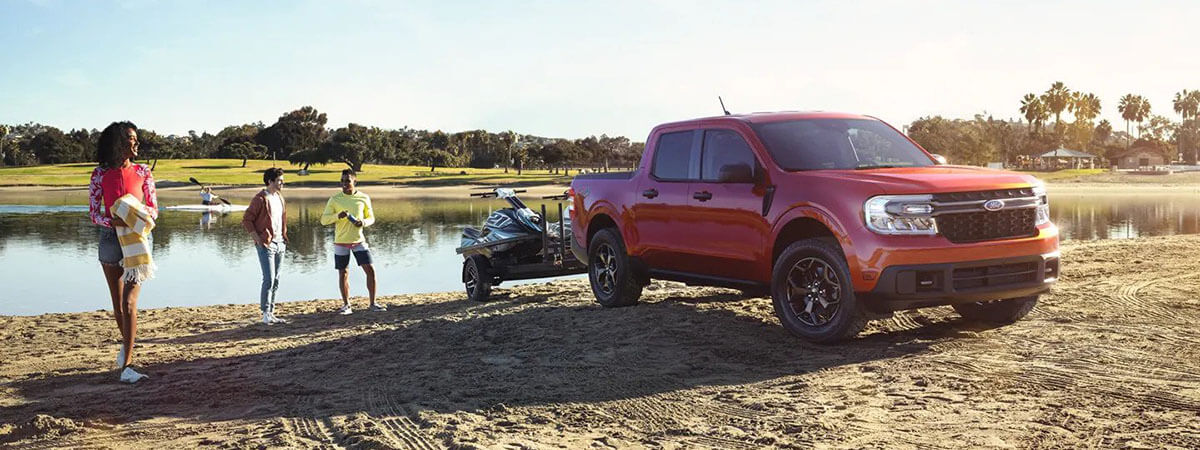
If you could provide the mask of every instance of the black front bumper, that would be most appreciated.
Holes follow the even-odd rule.
[[[880,312],[905,310],[925,307],[996,300],[1037,295],[1048,291],[1059,275],[1059,255],[1054,254],[954,263],[895,266],[884,269],[873,291],[856,293],[857,298],[869,309]]]

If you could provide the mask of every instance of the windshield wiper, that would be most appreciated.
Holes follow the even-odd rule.
[[[876,169],[885,168],[890,168],[909,167],[904,165],[896,165],[881,164],[877,165],[861,165],[854,168],[856,170]]]

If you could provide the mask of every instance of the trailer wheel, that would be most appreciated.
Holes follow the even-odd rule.
[[[588,269],[590,285],[598,303],[606,307],[632,306],[637,303],[643,287],[635,278],[632,267],[621,237],[616,228],[605,228],[596,233],[589,244],[588,259]]]
[[[468,299],[472,301],[481,302],[487,301],[489,297],[492,285],[492,278],[490,274],[491,265],[484,256],[475,255],[468,258],[464,261],[463,275],[463,279]]]

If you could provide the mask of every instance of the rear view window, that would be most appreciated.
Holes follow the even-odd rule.
[[[692,149],[693,131],[684,131],[664,134],[660,136],[655,152],[652,173],[657,179],[676,180],[688,180]]]
[[[865,119],[808,119],[793,121],[756,124],[752,126],[777,164],[786,170],[859,169],[891,167],[931,166],[933,162],[928,156],[899,133],[880,121]]]

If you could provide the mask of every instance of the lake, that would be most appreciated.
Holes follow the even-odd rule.
[[[13,315],[87,311],[112,308],[96,257],[96,229],[88,219],[78,191],[58,193],[54,189],[32,196],[4,195],[0,207],[0,282],[0,314]],[[261,275],[252,243],[240,225],[241,213],[211,216],[195,212],[162,211],[154,237],[154,256],[160,269],[155,280],[144,285],[139,307],[146,308],[230,304],[257,304]],[[461,256],[455,253],[463,226],[479,226],[491,210],[506,205],[497,201],[440,199],[436,200],[375,200],[378,220],[367,232],[378,276],[379,295],[431,292],[461,291]],[[1194,195],[1051,195],[1051,217],[1061,230],[1062,239],[1115,239],[1200,232],[1200,204]],[[283,264],[278,299],[284,301],[339,297],[331,254],[332,228],[319,226],[319,217],[326,202],[322,199],[288,199],[290,245]],[[366,296],[365,278],[360,270],[351,267],[351,296]],[[552,220],[556,220],[554,203],[547,205]],[[541,203],[532,200],[529,205],[536,211]],[[181,203],[163,200],[164,205]],[[330,301],[331,311],[338,302]]]

